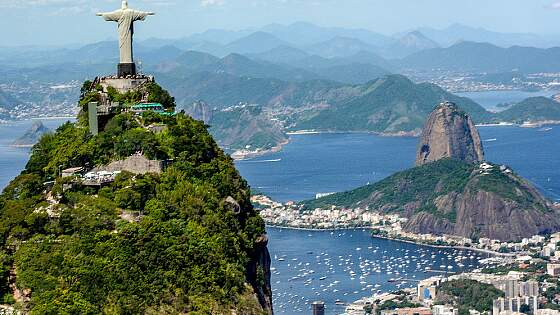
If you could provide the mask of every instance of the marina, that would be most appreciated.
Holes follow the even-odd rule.
[[[435,275],[448,275],[471,270],[480,266],[478,261],[491,256],[480,252],[448,248],[437,248],[377,238],[372,238],[369,230],[319,231],[311,231],[267,228],[270,240],[269,247],[272,257],[272,283],[275,312],[279,314],[299,314],[308,312],[310,303],[316,300],[324,300],[329,314],[342,314],[347,304],[364,297],[383,292],[415,287],[418,281]]]

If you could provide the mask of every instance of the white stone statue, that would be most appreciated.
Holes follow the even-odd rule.
[[[102,16],[107,21],[119,22],[118,23],[120,54],[120,64],[130,64],[134,63],[133,56],[133,50],[132,46],[134,29],[133,25],[135,21],[144,21],[147,16],[156,14],[152,12],[144,12],[135,10],[128,8],[128,2],[123,0],[121,9],[112,12],[104,13],[97,13],[97,16]]]

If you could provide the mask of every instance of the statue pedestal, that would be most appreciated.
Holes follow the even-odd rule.
[[[118,66],[118,70],[117,74],[119,78],[125,77],[129,75],[136,75],[136,68],[135,63],[119,63]]]
[[[119,93],[125,93],[132,90],[136,90],[140,86],[150,82],[154,82],[154,78],[151,76],[145,76],[137,75],[132,78],[120,77],[113,76],[109,77],[103,77],[99,78],[99,84],[103,87],[103,91],[107,92],[108,87],[112,87],[116,89]]]

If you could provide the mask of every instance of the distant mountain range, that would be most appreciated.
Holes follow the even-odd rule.
[[[556,72],[560,71],[560,48],[552,48],[546,49],[516,46],[508,48],[502,48],[488,43],[462,42],[447,48],[437,48],[425,50],[408,56],[400,61],[401,67],[409,69],[424,70],[439,69],[461,71],[490,72],[505,72],[516,70],[524,73],[547,72]]]
[[[560,41],[558,36],[546,35],[539,35],[527,33],[503,33],[491,31],[481,28],[476,28],[458,24],[454,24],[444,29],[437,29],[424,27],[416,29],[429,38],[435,41],[440,45],[444,47],[450,46],[461,41],[469,41],[490,43],[501,47],[522,46],[531,46],[535,47],[546,48],[560,45]]]
[[[415,84],[404,76],[394,75],[378,79],[356,88],[360,92],[355,96],[351,97],[346,101],[335,104],[296,124],[294,129],[333,131],[369,131],[396,134],[402,132],[411,132],[418,133],[422,127],[428,114],[433,110],[434,105],[446,100],[457,103],[474,117],[476,121],[486,121],[490,115],[478,104],[467,98],[462,98],[447,92],[435,85],[425,83],[421,84]]]
[[[135,54],[142,72],[154,74],[159,82],[171,91],[179,104],[186,108],[195,101],[204,100],[214,113],[241,103],[258,105],[279,112],[288,130],[308,129],[346,131],[368,131],[390,133],[413,133],[419,129],[433,105],[443,100],[453,100],[472,114],[476,122],[514,121],[558,119],[556,102],[549,99],[527,100],[499,114],[489,113],[470,100],[457,97],[432,84],[415,84],[404,77],[392,74],[438,70],[472,73],[486,82],[508,82],[535,72],[560,72],[560,48],[502,47],[495,45],[518,39],[527,45],[541,37],[521,34],[500,34],[456,25],[445,30],[421,29],[390,36],[381,35],[367,30],[321,27],[307,23],[296,23],[291,25],[270,25],[262,28],[238,31],[212,30],[177,40],[152,39],[135,43]],[[0,50],[0,83],[12,90],[0,88],[0,110],[30,104],[39,110],[43,104],[71,104],[79,92],[78,84],[64,89],[52,88],[70,82],[79,82],[97,75],[114,73],[118,46],[116,41],[106,41],[79,47],[39,49],[30,47]],[[484,40],[494,43],[456,42],[462,39]]]
[[[226,142],[230,148],[241,149],[247,144],[259,143],[255,139],[259,138],[266,142],[267,149],[286,140],[278,135],[290,131],[310,130],[324,132],[372,132],[390,135],[418,135],[434,105],[444,101],[452,101],[462,108],[479,124],[487,123],[510,122],[521,123],[525,122],[560,121],[560,103],[548,98],[530,98],[498,113],[489,112],[472,100],[449,93],[435,85],[427,83],[416,84],[402,75],[389,75],[360,85],[350,85],[318,80],[299,82],[291,82],[267,78],[240,78],[229,74],[219,73],[199,73],[182,80],[165,82],[177,97],[180,103],[188,103],[200,99],[204,99],[212,110],[213,119],[209,120],[212,130],[219,131],[215,135],[219,140],[228,139]],[[258,104],[258,107],[244,106],[234,111],[224,104],[236,105],[236,104]]]

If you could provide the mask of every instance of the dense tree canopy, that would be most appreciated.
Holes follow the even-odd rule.
[[[17,275],[15,285],[29,300],[19,306],[37,314],[128,314],[220,313],[231,308],[251,312],[260,309],[245,282],[245,271],[257,239],[264,231],[264,223],[250,204],[248,186],[235,169],[232,160],[222,152],[202,124],[183,114],[170,118],[151,113],[138,117],[123,113],[116,115],[99,135],[91,136],[84,120],[65,124],[52,134],[45,135],[35,147],[24,171],[8,185],[0,197],[0,291],[4,301],[13,303],[10,270]],[[74,178],[59,178],[61,169],[83,166],[89,168],[127,157],[140,150],[149,158],[174,161],[162,174],[135,175],[123,172],[112,183],[99,189],[87,188],[73,182]],[[229,196],[236,200],[242,209],[241,213],[235,214],[223,201]],[[144,126],[155,123],[167,126],[163,132],[153,133]],[[157,102],[173,102],[165,91],[159,91]]]

